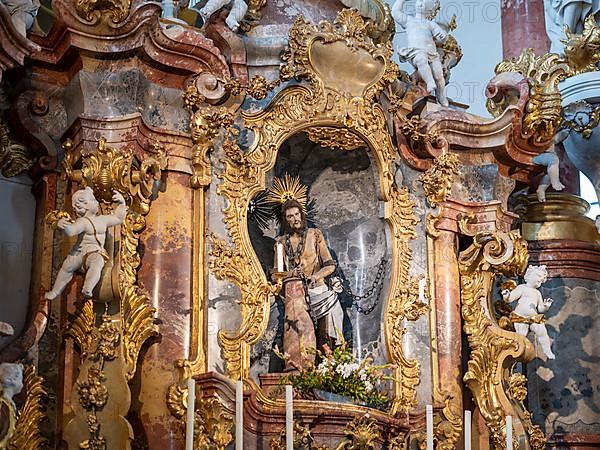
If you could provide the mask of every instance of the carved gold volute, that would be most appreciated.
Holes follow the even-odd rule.
[[[497,275],[514,276],[524,273],[528,260],[527,246],[517,230],[509,233],[499,232],[495,233],[485,232],[475,235],[473,244],[460,254],[461,289],[464,330],[468,338],[471,353],[467,372],[464,376],[465,383],[472,392],[478,408],[490,431],[491,449],[503,449],[506,437],[505,417],[509,415],[513,417],[513,436],[515,440],[515,448],[520,448],[518,442],[522,440],[527,443],[525,449],[541,450],[545,448],[546,441],[540,427],[532,424],[531,415],[526,409],[523,402],[526,395],[526,380],[524,375],[514,372],[516,362],[526,363],[534,358],[534,347],[527,338],[516,333],[500,328],[493,315],[492,292],[495,279]]]

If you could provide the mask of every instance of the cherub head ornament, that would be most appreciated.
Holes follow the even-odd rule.
[[[527,269],[524,278],[527,283],[533,284],[536,288],[541,286],[547,279],[548,274],[545,265],[533,266],[535,265],[530,265]]]
[[[92,212],[93,214],[97,214],[99,210],[99,204],[94,195],[93,191],[90,187],[86,187],[83,189],[81,189],[75,192],[72,197],[72,205],[75,212],[78,217],[82,217],[88,212]]]

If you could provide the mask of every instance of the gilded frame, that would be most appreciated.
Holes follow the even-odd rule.
[[[281,79],[307,79],[308,83],[288,85],[277,94],[266,108],[254,113],[242,113],[245,127],[254,132],[255,139],[249,151],[242,151],[233,139],[225,139],[224,146],[223,170],[216,175],[222,181],[216,191],[228,200],[223,219],[231,239],[231,244],[213,236],[209,265],[217,278],[232,281],[240,288],[241,325],[235,333],[220,331],[219,337],[229,377],[243,380],[249,387],[258,388],[249,377],[251,345],[257,342],[266,330],[269,313],[269,297],[281,288],[268,281],[252,246],[247,229],[247,207],[254,195],[265,188],[266,174],[274,167],[279,147],[290,137],[301,132],[307,132],[310,139],[348,149],[356,148],[357,137],[371,152],[378,168],[380,192],[379,199],[384,205],[384,219],[388,223],[392,242],[392,267],[382,326],[390,362],[396,364],[393,402],[390,415],[416,406],[416,387],[420,380],[418,361],[406,358],[402,351],[403,320],[415,320],[427,310],[427,306],[418,301],[418,280],[409,275],[412,252],[409,241],[416,236],[415,227],[417,220],[414,210],[415,205],[406,188],[395,185],[394,175],[397,153],[390,136],[384,111],[375,98],[398,77],[399,69],[390,59],[392,51],[389,43],[376,45],[367,37],[364,20],[354,11],[344,9],[333,23],[321,22],[317,27],[298,18],[289,33],[289,47],[281,71]],[[353,65],[344,62],[352,59],[371,67],[370,76],[357,75]],[[325,60],[339,64],[331,73],[323,69]]]

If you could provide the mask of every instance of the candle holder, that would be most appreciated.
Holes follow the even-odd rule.
[[[275,271],[270,275],[272,275],[272,279],[276,282],[282,282],[286,279],[287,275],[287,272],[281,272]]]

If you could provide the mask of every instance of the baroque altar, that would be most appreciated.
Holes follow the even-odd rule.
[[[597,227],[566,177],[576,166],[593,179],[597,174],[580,149],[593,146],[597,111],[581,77],[596,78],[598,25],[590,18],[577,30],[567,30],[564,52],[537,55],[526,49],[519,57],[500,61],[486,88],[488,119],[471,113],[448,94],[450,72],[464,56],[455,35],[456,19],[442,21],[439,2],[418,1],[413,15],[404,4],[361,0],[302,1],[283,9],[269,0],[173,4],[169,2],[56,0],[47,5],[0,6],[1,37],[2,108],[0,161],[3,180],[26,178],[32,197],[28,290],[18,307],[3,299],[0,321],[0,449],[236,449],[268,449],[286,449],[286,413],[293,402],[292,448],[309,449],[501,449],[590,448],[600,442],[597,366],[600,355],[592,341],[599,320],[594,304],[600,261]],[[392,46],[404,28],[408,44]],[[284,397],[284,385],[292,385],[292,399]]]

